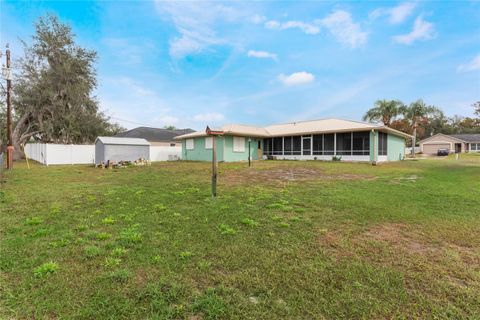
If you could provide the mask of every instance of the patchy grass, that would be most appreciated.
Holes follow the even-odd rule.
[[[16,319],[337,319],[432,318],[445,319],[480,318],[480,155],[461,155],[458,162],[454,158],[405,161],[374,166],[359,163],[270,161],[254,162],[250,169],[245,163],[219,164],[218,199],[210,198],[210,167],[209,163],[169,162],[117,170],[102,170],[84,166],[34,166],[29,170],[20,162],[14,171],[7,172],[0,199],[0,319]]]

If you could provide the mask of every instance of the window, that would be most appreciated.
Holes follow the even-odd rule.
[[[302,136],[303,151],[303,155],[311,155],[311,136],[304,136],[303,138]]]
[[[282,155],[283,149],[283,138],[281,137],[276,137],[274,138],[273,139],[273,155]]]
[[[322,155],[323,153],[323,135],[314,135],[313,138],[313,155]]]
[[[284,137],[284,155],[292,155],[293,150],[292,149],[292,138],[291,136],[289,137]]]
[[[213,137],[206,137],[205,140],[205,149],[213,149]]]
[[[243,137],[235,137],[234,135],[233,140],[233,152],[245,152],[245,138]]]
[[[294,136],[292,137],[293,151],[293,155],[301,155],[301,146],[302,140],[301,136]]]
[[[388,137],[387,133],[382,132],[378,132],[378,155],[385,156],[387,155],[387,145]]]
[[[323,148],[324,146],[323,153],[325,155],[334,155],[334,134],[324,134],[323,137]]]
[[[193,150],[194,148],[194,139],[186,139],[186,149],[189,150]]]
[[[264,154],[267,155],[272,155],[272,139],[270,138],[266,138],[268,139],[264,139]]]
[[[350,132],[346,133],[337,133],[336,136],[336,151],[337,155],[351,155],[352,153],[352,134],[353,133]]]
[[[479,152],[480,152],[480,143],[471,143],[470,146],[470,151]]]
[[[174,143],[170,143],[170,147],[175,147],[177,145]]]
[[[353,155],[369,155],[370,153],[370,132],[366,131],[368,132],[353,132]]]

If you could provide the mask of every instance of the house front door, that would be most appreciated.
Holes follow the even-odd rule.
[[[461,153],[461,143],[455,143],[455,153]]]

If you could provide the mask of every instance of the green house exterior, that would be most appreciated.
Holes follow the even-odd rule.
[[[244,151],[233,151],[233,136],[229,135],[215,137],[217,153],[217,161],[224,162],[229,162],[248,161],[249,154],[248,150],[249,146],[249,137],[243,137],[245,142]],[[213,154],[213,148],[206,148],[205,141],[206,137],[191,138],[194,140],[194,149],[186,149],[186,143],[187,139],[182,139],[182,160],[205,161],[211,161]],[[250,154],[251,160],[258,160],[258,143],[262,144],[262,140],[257,138],[250,138]]]
[[[405,142],[411,136],[384,126],[334,119],[326,119],[271,126],[264,128],[260,128],[248,126],[232,125],[220,129],[221,134],[213,137],[201,132],[191,133],[177,137],[182,143],[182,159],[192,161],[211,161],[213,153],[212,142],[216,140],[217,160],[221,162],[227,162],[248,161],[250,155],[250,160],[273,159],[296,160],[332,160],[335,156],[343,161],[382,162],[403,160],[405,156]]]

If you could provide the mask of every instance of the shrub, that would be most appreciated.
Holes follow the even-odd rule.
[[[115,223],[115,219],[114,221],[113,217],[109,216],[110,217],[107,217],[103,219],[102,218],[102,223],[107,224],[111,224]]]
[[[119,258],[110,257],[106,257],[105,259],[104,266],[107,267],[113,267],[119,265],[121,263],[121,259]]]
[[[118,257],[125,256],[127,254],[128,250],[122,247],[116,247],[111,251],[111,255],[114,256]]]
[[[97,240],[103,240],[101,241],[109,239],[113,236],[111,234],[103,232],[96,234],[96,236],[95,236]]]
[[[94,246],[89,246],[84,248],[84,253],[87,258],[92,258],[98,256],[102,253],[102,249],[98,247]]]
[[[229,226],[225,224],[220,224],[218,227],[219,230],[222,235],[232,235],[236,233],[236,230]]]
[[[245,219],[241,220],[241,223],[247,226],[254,227],[258,226],[260,224],[252,219],[248,218],[244,218]]]
[[[130,227],[123,230],[122,231],[120,235],[120,239],[126,243],[129,244],[133,244],[140,243],[142,240],[142,235],[138,230],[138,225],[134,225]]]
[[[179,254],[180,258],[184,259],[188,259],[192,257],[193,255],[193,253],[189,251],[184,251]]]
[[[41,278],[46,277],[56,272],[59,268],[58,264],[54,262],[48,262],[41,265],[34,269],[34,275],[37,277]]]
[[[28,225],[38,225],[42,223],[43,223],[43,219],[42,219],[39,217],[34,217],[30,218],[27,218],[25,224]]]

